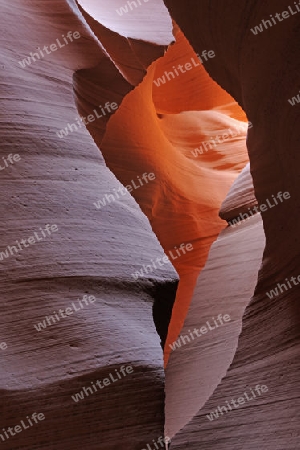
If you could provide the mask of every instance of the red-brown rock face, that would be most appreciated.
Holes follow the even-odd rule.
[[[234,359],[226,375],[207,403],[187,426],[173,439],[172,448],[183,448],[188,439],[188,449],[199,449],[199,441],[206,449],[255,448],[280,449],[284,448],[299,449],[299,433],[295,428],[296,418],[299,413],[299,364],[296,356],[299,352],[299,314],[297,277],[299,272],[298,205],[298,184],[299,108],[288,101],[297,91],[300,62],[298,45],[299,41],[299,7],[284,1],[250,2],[214,2],[204,1],[200,3],[165,0],[170,12],[197,52],[210,46],[219,57],[204,63],[211,76],[236,99],[243,108],[253,125],[248,136],[248,146],[251,170],[257,202],[261,209],[266,239],[266,246],[254,296],[245,312],[242,331]],[[265,385],[268,389],[263,395],[258,393],[249,401],[244,397],[237,406],[225,403],[242,396],[258,385]],[[217,410],[219,417],[211,420],[207,419],[209,412]],[[246,271],[249,255],[247,251],[243,262]]]

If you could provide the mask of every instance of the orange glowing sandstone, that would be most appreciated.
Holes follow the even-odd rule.
[[[94,137],[100,148],[108,166],[125,187],[133,177],[148,172],[155,173],[155,181],[146,185],[142,189],[134,190],[132,194],[149,220],[166,253],[183,244],[193,244],[193,249],[172,262],[180,277],[179,285],[165,352],[165,362],[168,358],[169,343],[174,341],[180,332],[190,301],[197,278],[206,261],[211,244],[226,225],[218,216],[219,208],[235,178],[248,161],[245,142],[246,131],[235,136],[231,136],[202,155],[195,157],[192,152],[205,141],[212,140],[218,135],[247,122],[245,115],[235,101],[209,77],[199,59],[179,29],[175,26],[176,43],[169,48],[165,55],[150,66],[143,81],[125,97],[118,110],[109,122],[102,142],[97,142],[94,129]],[[154,81],[178,65],[185,65],[193,59],[196,63],[194,67],[158,86]]]

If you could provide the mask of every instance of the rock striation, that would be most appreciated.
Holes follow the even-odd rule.
[[[4,449],[27,450],[95,449],[156,450],[171,438],[169,449],[241,449],[299,450],[297,418],[299,411],[299,317],[298,296],[299,282],[298,195],[299,99],[296,93],[300,63],[298,48],[300,5],[274,0],[227,1],[125,0],[13,0],[1,4],[1,154],[0,173],[2,218],[0,248],[1,317],[0,322],[0,387],[3,403],[0,415],[0,443]]]

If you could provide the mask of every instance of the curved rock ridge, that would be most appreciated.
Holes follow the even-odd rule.
[[[253,206],[257,206],[257,201],[254,192],[253,182],[252,177],[250,171],[250,164],[248,163],[239,175],[234,182],[222,204],[220,209],[219,216],[223,219],[229,221],[238,217],[243,213],[250,214],[253,210]]]
[[[158,59],[155,64],[155,73],[153,76],[153,100],[158,113],[165,114],[170,113],[172,114],[184,111],[206,111],[211,113],[212,116],[214,112],[222,112],[225,117],[230,117],[243,122],[247,121],[245,113],[231,96],[215,82],[211,78],[208,74],[203,64],[206,60],[211,61],[219,56],[212,49],[203,47],[196,53],[189,43],[186,37],[177,24],[174,22],[173,31],[175,39],[175,43],[170,45],[163,58]],[[242,126],[240,133],[241,137],[245,138],[245,130]]]
[[[172,31],[171,19],[165,6],[163,0],[139,0],[126,2],[126,0],[111,0],[108,2],[105,0],[77,0],[87,12],[91,16],[106,28],[125,37],[144,41],[160,45],[168,45],[173,40]]]
[[[2,91],[1,112],[1,216],[5,219],[1,225],[0,250],[1,317],[0,322],[0,387],[3,403],[0,418],[0,442],[3,449],[24,450],[83,448],[112,450],[121,444],[124,449],[139,449],[163,435],[164,421],[164,384],[163,355],[160,338],[164,343],[178,278],[171,264],[160,265],[155,272],[136,283],[131,275],[151,259],[162,259],[166,257],[145,216],[134,200],[129,195],[120,202],[111,202],[103,209],[95,207],[94,203],[122,187],[108,168],[85,126],[80,124],[73,94],[73,71],[96,66],[101,62],[110,81],[121,75],[105,54],[87,26],[75,3],[66,1],[40,2],[33,0],[14,0],[1,5],[2,66],[0,75]],[[122,97],[128,90],[128,82],[116,86],[115,95]],[[55,44],[56,49],[47,54],[43,47]],[[18,63],[28,57],[26,66]],[[111,84],[108,95],[114,90]]]
[[[165,0],[170,12],[196,51],[204,47],[213,47],[220,58],[205,62],[205,66],[213,78],[240,103],[254,127],[249,130],[247,142],[255,195],[259,205],[265,204],[266,200],[279,199],[261,214],[266,238],[266,246],[255,292],[243,318],[243,328],[234,360],[228,372],[205,407],[173,441],[171,448],[182,448],[188,440],[190,449],[199,449],[199,442],[204,443],[206,449],[222,450],[242,447],[246,450],[255,448],[276,449],[288,448],[295,450],[299,449],[299,431],[295,419],[299,414],[299,352],[300,348],[299,325],[299,249],[299,154],[299,109],[294,98],[294,105],[289,101],[298,90],[300,62],[299,45],[300,32],[298,7],[278,0],[261,3],[256,0],[237,2],[231,1],[221,2],[206,0],[201,2]],[[244,393],[257,386],[265,386],[263,395],[259,394],[246,401]],[[241,404],[226,412],[222,406],[242,396]],[[210,423],[206,416],[217,409],[220,417]]]
[[[133,86],[135,86],[141,82],[146,73],[147,67],[155,60],[164,54],[165,46],[160,45],[153,43],[141,41],[124,37],[115,32],[112,31],[104,26],[88,14],[79,3],[79,8],[90,27],[110,57],[115,66],[117,67],[124,78]]]
[[[177,441],[177,434],[183,427],[182,432],[187,440],[186,432],[184,427],[197,415],[194,424],[199,423],[197,414],[211,396],[225,375],[232,361],[238,346],[238,340],[242,327],[242,319],[245,309],[253,294],[265,244],[265,239],[260,214],[240,226],[237,232],[229,227],[221,232],[218,238],[212,245],[207,262],[198,279],[189,310],[179,337],[169,345],[172,350],[166,372],[166,435],[174,439],[176,449],[177,442],[181,442],[180,433]],[[247,253],[247,266],[242,264]]]

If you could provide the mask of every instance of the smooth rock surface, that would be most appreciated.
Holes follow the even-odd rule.
[[[225,375],[232,361],[238,346],[238,340],[242,327],[242,319],[245,309],[253,294],[265,244],[265,239],[260,214],[241,224],[237,231],[229,227],[222,231],[216,242],[212,245],[207,262],[198,279],[189,310],[179,337],[172,345],[174,349],[171,354],[166,371],[166,435],[172,438],[194,417],[207,401]],[[179,439],[176,435],[174,439],[176,449],[177,442],[182,442],[179,432]],[[247,265],[243,264],[247,253]],[[185,427],[183,433],[186,439]],[[222,318],[218,319],[220,313]],[[194,333],[196,327],[198,331]]]
[[[257,201],[254,192],[253,182],[252,177],[250,171],[250,164],[248,163],[236,179],[230,189],[226,197],[221,206],[219,215],[223,219],[229,221],[239,216],[240,214],[252,212],[254,213],[253,206],[257,206]]]

